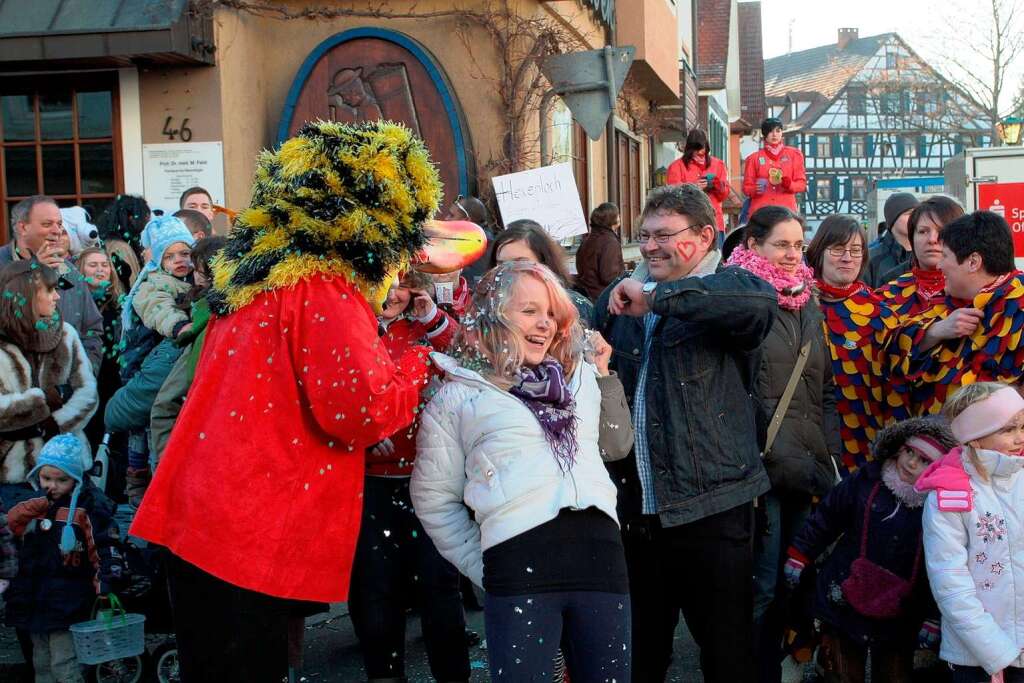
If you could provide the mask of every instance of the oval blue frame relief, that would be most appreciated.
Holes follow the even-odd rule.
[[[448,120],[453,132],[458,168],[459,194],[469,195],[469,185],[466,149],[463,126],[450,89],[446,80],[434,59],[423,46],[405,34],[376,27],[362,27],[344,31],[322,41],[306,58],[296,74],[286,99],[278,129],[276,144],[279,145],[288,139],[288,130],[299,97],[312,70],[323,55],[334,47],[354,39],[363,38],[376,38],[397,44],[411,53],[423,66],[442,100]]]

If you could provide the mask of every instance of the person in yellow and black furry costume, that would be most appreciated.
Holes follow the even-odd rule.
[[[426,242],[422,224],[437,211],[442,187],[423,143],[401,125],[381,121],[352,125],[319,121],[308,124],[276,151],[263,153],[257,164],[251,207],[240,214],[226,246],[213,261],[214,284],[209,299],[213,313],[191,391],[130,532],[171,550],[168,565],[183,681],[280,681],[286,665],[286,616],[296,610],[295,601],[335,602],[347,600],[351,566],[359,530],[365,449],[412,421],[427,374],[427,348],[415,347],[393,363],[379,339],[376,316],[392,280]]]

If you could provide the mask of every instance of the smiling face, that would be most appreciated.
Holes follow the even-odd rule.
[[[795,273],[802,261],[804,244],[804,235],[803,228],[798,220],[788,219],[780,222],[773,226],[763,243],[759,244],[751,238],[748,247],[771,263],[777,266],[786,273]]]
[[[672,212],[658,212],[645,215],[639,237],[641,254],[647,264],[650,277],[659,283],[686,277],[707,254],[715,239],[715,227],[708,225],[694,229],[695,221],[687,216]]]
[[[161,268],[166,272],[178,278],[182,278],[188,275],[192,268],[191,255],[191,249],[185,242],[176,242],[167,247],[163,255],[161,262]]]
[[[33,206],[25,222],[18,222],[16,226],[19,247],[24,247],[34,252],[39,251],[45,242],[58,242],[63,229],[62,217],[56,204],[44,201]]]
[[[853,283],[859,275],[863,260],[867,257],[860,235],[855,233],[845,244],[835,244],[825,249],[821,269],[822,278],[827,284],[837,287],[845,287]],[[835,253],[841,254],[837,257]]]
[[[980,449],[996,451],[1006,454],[1018,456],[1024,454],[1024,411],[1021,411],[1011,418],[1003,428],[995,433],[974,441],[970,444]]]
[[[912,239],[913,249],[918,265],[925,270],[936,270],[943,254],[941,243],[939,239],[939,232],[942,227],[931,214],[922,214],[918,220]]]
[[[383,306],[381,317],[385,322],[390,322],[398,318],[407,308],[411,299],[411,294],[409,289],[402,286],[395,282],[389,290]]]
[[[513,287],[512,295],[507,306],[506,316],[511,326],[518,334],[524,357],[523,363],[527,366],[536,366],[544,360],[555,338],[557,331],[557,322],[548,290],[544,283],[534,275],[525,275],[518,278]]]
[[[75,480],[61,469],[49,465],[45,465],[38,471],[40,487],[46,494],[49,501],[56,501],[66,496],[72,492],[76,484]]]

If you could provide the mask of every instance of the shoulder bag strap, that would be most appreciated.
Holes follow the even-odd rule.
[[[811,341],[809,340],[800,349],[797,359],[790,377],[769,424],[764,454],[769,453],[783,421],[787,410],[802,374],[810,351]]]
[[[870,523],[870,515],[873,502],[883,482],[878,481],[873,487],[867,500],[866,505],[861,539],[860,554],[861,559],[866,557],[868,536],[868,531]]]

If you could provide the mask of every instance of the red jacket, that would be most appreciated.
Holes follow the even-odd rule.
[[[131,528],[131,533],[166,547],[182,559],[231,584],[277,597],[323,602],[346,601],[360,520],[366,448],[411,422],[427,372],[427,348],[414,347],[395,364],[379,338],[377,318],[359,291],[343,277],[312,276],[293,286],[261,293],[247,306],[210,322],[193,384],[159,466]]]
[[[424,323],[405,317],[400,318],[392,322],[381,337],[392,359],[397,363],[410,348],[427,342],[437,351],[446,351],[451,343],[458,328],[458,322],[439,308],[431,322]],[[370,476],[410,476],[416,453],[416,437],[419,426],[418,418],[389,437],[395,448],[393,455],[376,455],[367,450],[366,459],[366,474]],[[431,373],[439,378],[442,374],[435,366],[431,364]]]
[[[681,157],[670,164],[667,170],[666,185],[672,185],[686,183],[696,184],[701,177],[711,174],[715,176],[712,182],[706,191],[715,211],[718,230],[722,231],[726,230],[722,209],[722,202],[729,196],[729,178],[727,170],[723,161],[710,155],[710,164],[706,167],[693,163],[686,165]]]
[[[752,200],[748,212],[752,215],[756,210],[764,206],[775,205],[786,207],[799,214],[795,194],[806,191],[807,187],[804,159],[801,152],[794,147],[784,146],[777,158],[764,148],[748,156],[745,162],[743,178],[743,192]],[[781,183],[775,184],[770,183],[770,169],[780,169],[782,173]],[[757,191],[757,179],[764,179],[768,181],[765,192],[759,195]]]

